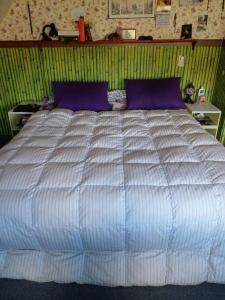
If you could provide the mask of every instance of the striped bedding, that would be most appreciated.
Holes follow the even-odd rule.
[[[183,284],[196,284],[206,281],[210,282],[225,283],[225,150],[212,136],[205,132],[197,122],[185,111],[124,111],[95,113],[86,111],[74,112],[67,110],[52,110],[35,113],[16,137],[0,151],[0,277],[25,279],[37,281],[73,282],[113,286]]]

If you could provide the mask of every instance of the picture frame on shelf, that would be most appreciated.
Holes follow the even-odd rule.
[[[122,28],[118,28],[117,31],[118,34],[122,40],[136,40],[136,29]]]
[[[155,0],[145,0],[141,1],[129,0],[109,0],[109,18],[137,18],[154,17],[155,7]]]

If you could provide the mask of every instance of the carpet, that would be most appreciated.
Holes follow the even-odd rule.
[[[179,300],[225,300],[225,285],[213,284],[203,284],[195,286],[176,286],[152,287],[117,287],[113,288],[87,285],[69,284],[41,283],[31,282],[22,280],[0,279],[0,300],[30,300],[34,299],[41,300],[68,300],[72,299],[81,300]]]

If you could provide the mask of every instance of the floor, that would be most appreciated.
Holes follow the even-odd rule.
[[[48,300],[52,299],[59,300],[68,300],[72,299],[81,300],[190,300],[225,300],[225,285],[207,284],[206,283],[196,286],[176,286],[154,287],[130,287],[126,288],[120,287],[112,288],[87,285],[67,284],[43,283],[42,284],[31,282],[18,280],[0,279],[0,300],[30,300],[34,299],[41,300]]]

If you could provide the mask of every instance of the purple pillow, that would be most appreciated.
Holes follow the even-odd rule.
[[[107,96],[108,84],[107,82],[54,82],[53,86],[56,108],[64,108],[69,109],[74,111],[81,110],[89,110],[98,112],[99,111],[106,111],[111,110],[111,106],[109,105]]]
[[[184,109],[186,108],[183,102],[180,87],[180,78],[167,78],[163,79],[159,79],[137,80],[126,80],[127,95],[128,105],[127,109],[131,110],[140,109]]]

